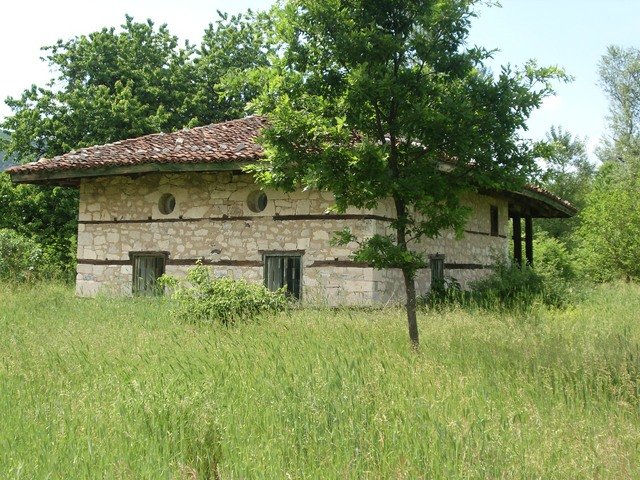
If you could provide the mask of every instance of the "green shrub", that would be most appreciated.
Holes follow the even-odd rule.
[[[173,291],[171,296],[175,303],[174,314],[182,320],[194,323],[213,323],[218,322],[226,325],[241,321],[251,320],[265,314],[271,314],[282,311],[288,306],[288,299],[283,291],[272,292],[262,285],[251,284],[242,279],[238,280],[227,278],[212,278],[210,269],[200,263],[193,268],[189,270],[185,280],[178,280],[172,277],[162,276],[160,284],[168,287]]]
[[[452,278],[448,277],[436,283],[433,283],[428,293],[418,299],[418,307],[438,308],[450,305],[464,305],[469,303],[469,298],[470,292],[463,290],[459,282]]]
[[[490,275],[472,284],[471,300],[484,307],[497,308],[526,308],[537,302],[554,307],[562,307],[566,302],[569,295],[569,284],[555,272],[550,270],[538,270],[526,265],[520,266],[504,260],[499,260],[494,264]]]
[[[34,241],[17,233],[10,229],[0,229],[0,279],[3,280],[23,282],[37,279],[41,277],[43,273],[45,260],[42,248]]]
[[[580,213],[581,225],[576,234],[579,246],[577,253],[580,261],[578,273],[586,279],[597,282],[606,282],[620,279],[629,280],[640,280],[640,178],[634,173],[627,172],[624,165],[605,163],[600,170],[593,190],[587,197],[586,206]]]
[[[535,267],[536,272],[547,278],[553,278],[567,280],[575,278],[574,261],[565,244],[556,238],[549,236],[546,232],[542,231],[537,233],[533,243],[534,252],[536,252]]]

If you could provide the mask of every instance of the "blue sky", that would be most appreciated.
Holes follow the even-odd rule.
[[[606,130],[607,102],[598,85],[597,65],[609,44],[640,47],[640,0],[502,0],[502,8],[482,8],[472,27],[470,43],[500,50],[491,66],[496,70],[503,64],[522,65],[527,59],[536,58],[540,65],[559,65],[576,79],[570,84],[557,86],[557,95],[547,100],[541,109],[533,115],[529,123],[529,135],[533,138],[543,138],[551,125],[560,125],[576,135],[588,138],[589,151],[593,149]],[[21,0],[3,5],[3,14],[0,18],[0,55],[3,67],[0,73],[0,99],[18,95],[32,83],[43,84],[50,78],[47,66],[38,59],[42,55],[38,47],[53,43],[59,38],[66,39],[107,26],[120,25],[128,12],[138,20],[150,18],[158,23],[167,23],[171,32],[183,39],[197,43],[208,23],[216,19],[216,10],[236,12],[248,9],[267,9],[273,0],[237,0],[233,2],[214,0],[114,0],[107,2],[89,2],[85,0],[59,0],[55,1]],[[10,113],[6,106],[0,105],[0,118]]]

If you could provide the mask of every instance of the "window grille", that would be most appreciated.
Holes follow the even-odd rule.
[[[154,253],[136,253],[131,255],[133,266],[133,275],[132,290],[135,295],[149,296],[152,295],[161,295],[162,291],[157,284],[157,279],[165,273],[166,255]]]
[[[275,291],[286,286],[286,293],[296,298],[300,298],[301,290],[301,256],[274,255],[264,255],[264,282],[266,287],[271,291]]]

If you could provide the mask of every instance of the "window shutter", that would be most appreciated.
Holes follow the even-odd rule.
[[[444,289],[444,263],[445,255],[441,254],[436,254],[428,256],[430,260],[431,278],[431,289]]]

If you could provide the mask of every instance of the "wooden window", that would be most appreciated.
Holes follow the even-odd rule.
[[[441,254],[429,255],[430,262],[431,278],[431,289],[437,289],[444,288],[444,265],[445,255]]]
[[[264,284],[270,291],[275,291],[286,286],[286,293],[296,298],[300,298],[301,290],[301,256],[298,255],[294,256],[283,254],[264,254]]]
[[[499,211],[497,206],[491,205],[490,208],[490,232],[491,236],[499,236]]]
[[[134,253],[130,255],[133,263],[133,277],[132,290],[135,295],[161,295],[163,292],[158,286],[156,282],[159,277],[164,274],[166,262],[166,254],[152,253],[143,253]]]

